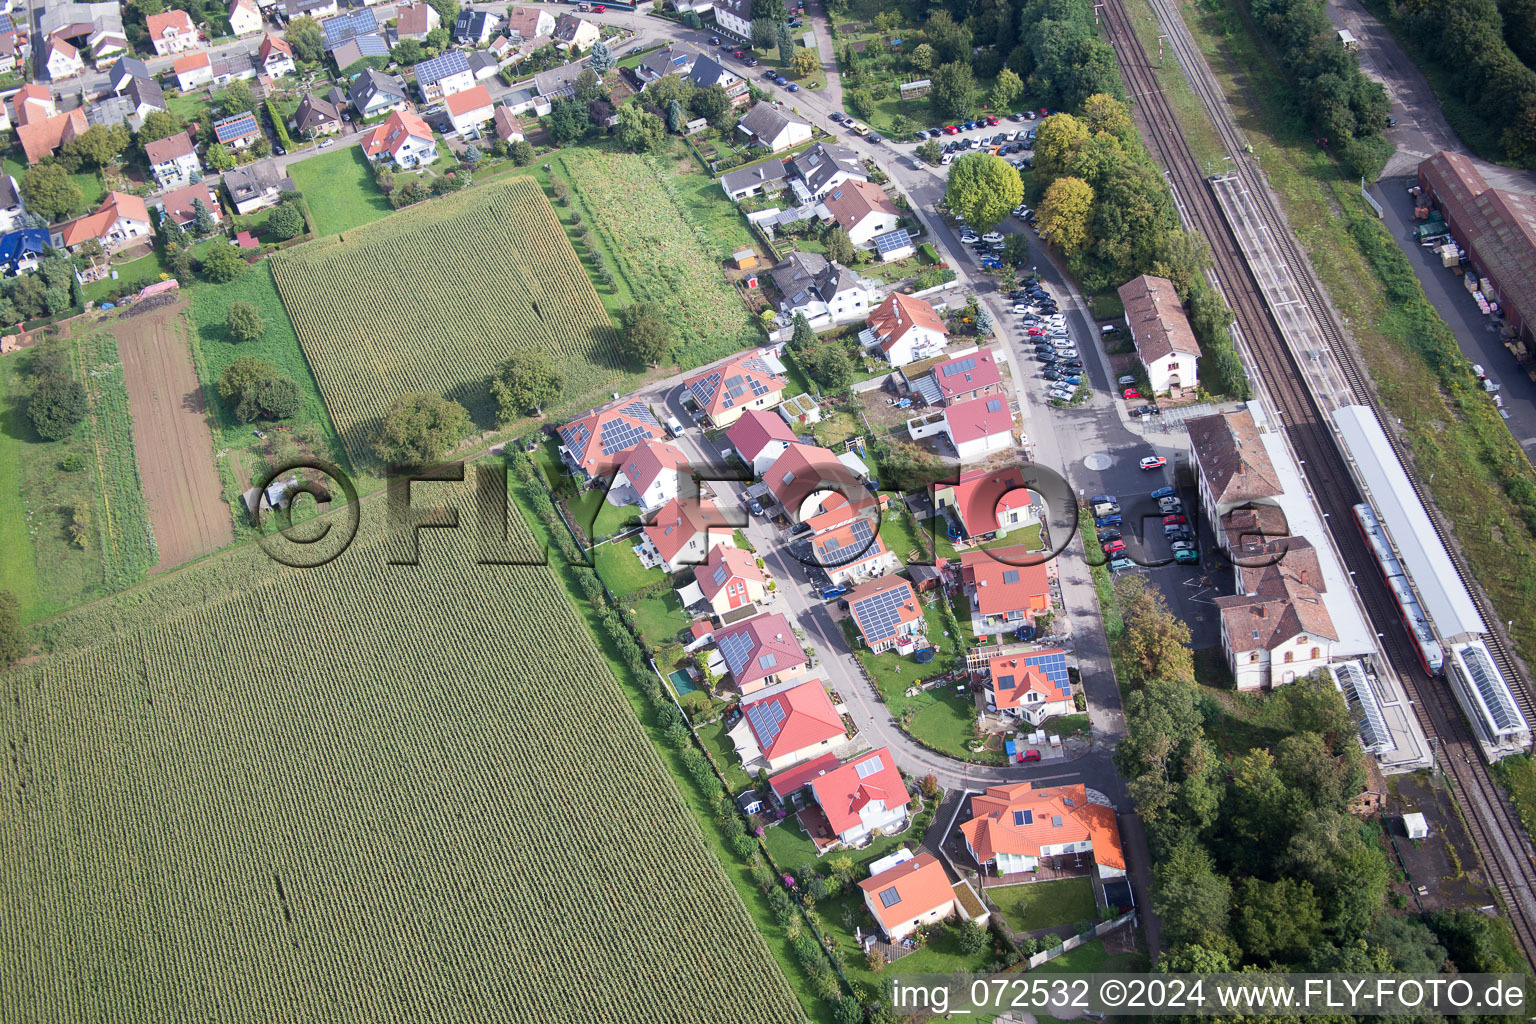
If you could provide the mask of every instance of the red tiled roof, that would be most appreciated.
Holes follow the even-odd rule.
[[[780,675],[808,662],[807,657],[788,620],[780,613],[769,613],[753,617],[715,632],[715,644],[725,659],[737,687],[744,687],[770,676]],[[826,708],[832,707],[827,699]],[[800,747],[787,747],[792,751]],[[838,720],[839,731],[843,728]],[[831,719],[837,720],[833,713]]]
[[[724,516],[712,502],[700,500],[683,501],[675,497],[659,510],[653,522],[642,529],[663,558],[670,563],[686,546],[689,541],[702,532],[711,529],[719,531],[728,537],[733,529],[725,520]]]
[[[477,85],[470,89],[449,95],[444,102],[450,115],[455,117],[470,113],[483,108],[488,108],[493,104],[487,88],[483,85]]]
[[[889,748],[882,747],[852,760],[812,780],[810,784],[817,801],[835,832],[840,834],[859,826],[861,809],[878,799],[888,808],[905,805],[910,798]],[[861,765],[868,774],[860,774]]]
[[[989,787],[987,791],[972,798],[972,819],[961,824],[961,829],[980,863],[991,862],[1000,852],[1039,858],[1042,846],[1091,841],[1096,864],[1124,870],[1125,860],[1112,808],[1090,803],[1084,785],[1036,788],[1027,782],[1010,785]]]
[[[211,67],[211,60],[208,52],[195,52],[176,59],[173,63],[173,72],[178,75],[201,67]]]
[[[913,858],[859,883],[862,890],[873,896],[865,901],[887,932],[953,902],[956,898],[952,883],[942,865],[932,854],[922,853]],[[887,890],[894,890],[894,895],[886,896]]]
[[[783,800],[805,786],[813,779],[838,767],[840,762],[835,754],[827,753],[770,777],[769,782],[773,792]]]
[[[192,140],[187,132],[178,132],[177,134],[145,144],[146,155],[151,165],[170,162],[180,157],[191,154],[195,151]]]
[[[900,216],[900,212],[880,186],[870,182],[856,179],[848,179],[829,193],[823,200],[829,211],[845,230],[851,230],[873,213],[879,213]]]
[[[726,434],[732,445],[745,461],[749,463],[772,441],[795,442],[796,434],[776,411],[749,410],[727,429]]]
[[[1012,434],[1013,416],[1006,397],[1000,394],[981,397],[945,408],[944,415],[948,433],[952,441],[956,445],[1004,433]]]
[[[765,583],[764,572],[757,566],[755,555],[733,546],[722,545],[710,551],[707,561],[694,567],[694,575],[706,600],[712,603],[716,595],[735,579],[761,584]]]
[[[687,458],[676,446],[660,438],[649,438],[622,454],[619,467],[631,487],[641,492],[647,490],[664,472],[676,472],[687,467]]]
[[[948,401],[956,396],[1001,383],[1001,377],[993,351],[983,348],[977,352],[947,360],[934,366],[931,372],[943,398]],[[969,363],[963,370],[959,368]]]
[[[167,35],[191,34],[195,31],[191,18],[185,10],[174,9],[159,14],[149,15],[146,19],[146,26],[148,33],[153,40],[163,38]]]
[[[17,126],[17,134],[30,165],[53,153],[62,144],[85,132],[89,127],[83,108],[76,108],[68,112],[29,121]]]
[[[106,198],[96,212],[63,225],[59,233],[65,246],[71,247],[87,240],[104,236],[119,219],[127,219],[137,221],[147,225],[151,223],[144,200],[128,193],[112,192]]]
[[[1210,486],[1216,502],[1225,504],[1281,495],[1283,489],[1252,414],[1246,408],[1227,414],[1219,413],[1185,420],[1195,460]]]
[[[807,499],[817,492],[835,490],[837,484],[850,491],[857,482],[855,476],[826,448],[792,442],[767,471],[765,478],[769,490],[784,508],[791,518],[798,518]]]
[[[781,692],[743,705],[743,713],[763,755],[770,760],[845,736],[846,730],[820,680],[813,679]],[[783,717],[770,743],[758,729],[758,721],[767,722],[776,719],[778,715],[753,714],[759,708],[771,710],[775,705]]]
[[[781,373],[775,372],[761,355],[749,353],[690,376],[683,381],[683,385],[700,407],[712,418],[733,408],[750,403],[758,397],[755,390],[764,389],[764,396],[783,392],[787,378]]]
[[[185,227],[195,219],[194,201],[200,198],[217,221],[223,219],[220,206],[209,182],[205,181],[189,185],[164,194],[159,200],[164,206],[166,213],[172,217],[178,225]]]
[[[887,352],[909,331],[915,327],[927,328],[943,334],[947,333],[943,322],[928,301],[899,293],[894,293],[872,311],[867,320],[868,325],[881,340],[880,347]]]
[[[1005,615],[1011,611],[1042,612],[1050,608],[1049,575],[1042,556],[1021,545],[996,549],[966,551],[961,558],[961,574],[963,586],[974,588],[979,610],[983,615]],[[1034,558],[1034,564],[1025,563]]]
[[[49,89],[39,83],[27,83],[18,90],[13,99],[16,111],[16,120],[19,125],[25,125],[35,119],[53,116],[50,112],[55,109],[55,102]]]
[[[1200,355],[1199,347],[1172,282],[1166,278],[1143,274],[1121,286],[1118,291],[1137,352],[1143,363],[1149,364],[1170,354]]]
[[[872,527],[868,533],[864,533],[853,520],[812,535],[812,545],[819,565],[833,569],[841,570],[883,557],[888,554],[888,549]]]
[[[583,471],[594,477],[602,475],[618,466],[635,443],[648,438],[660,438],[663,433],[643,402],[629,401],[607,409],[596,410],[559,428],[558,432],[563,442]],[[611,437],[617,439],[605,445],[604,440]],[[604,447],[614,449],[605,455]]]
[[[976,470],[963,474],[953,483],[936,483],[932,485],[934,495],[953,487],[953,500],[962,523],[971,536],[992,533],[998,526],[997,512],[1027,505],[1031,500],[1020,469],[1014,467],[1000,471]]]
[[[291,59],[293,55],[291,47],[286,40],[269,32],[264,37],[259,53],[259,57],[262,63],[266,62],[271,52],[275,50]]]
[[[1044,701],[1062,701],[1070,698],[1070,690],[1053,682],[1041,668],[1027,663],[1029,655],[1016,653],[992,657],[988,663],[988,672],[996,706],[1000,709],[1012,708],[1024,703],[1023,696],[1029,693],[1038,693]],[[1059,653],[1053,652],[1030,652],[1030,654]]]

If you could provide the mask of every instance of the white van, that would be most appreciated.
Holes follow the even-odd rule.
[[[683,425],[677,417],[671,416],[666,421],[666,427],[671,437],[675,438],[680,437],[684,429]]]

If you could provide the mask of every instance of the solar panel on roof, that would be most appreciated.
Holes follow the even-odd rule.
[[[975,368],[976,362],[974,357],[969,357],[952,364],[944,366],[941,370],[946,377],[961,373],[967,372]]]
[[[1033,811],[1028,809],[1014,811],[1013,816],[1014,824],[1017,826],[1031,825],[1033,821]]]
[[[879,772],[883,769],[883,764],[879,755],[875,755],[864,761],[856,765],[855,769],[859,779],[867,778]]]
[[[726,581],[729,577],[729,572],[726,566],[722,565],[717,567],[713,574],[713,579],[716,586],[723,586]]]
[[[763,747],[772,747],[781,729],[786,716],[784,709],[778,699],[767,703],[758,704],[748,708],[746,713],[753,729]]]
[[[777,661],[776,653],[768,652],[760,656],[758,660],[759,669],[768,670],[776,667]]]
[[[880,896],[881,903],[884,908],[889,908],[899,903],[901,899],[899,892],[894,886],[881,891]]]
[[[1025,664],[1039,670],[1059,689],[1066,690],[1069,685],[1065,654],[1059,651],[1047,653],[1036,653],[1023,656]]]
[[[908,247],[912,244],[909,233],[904,229],[900,229],[875,237],[876,249],[881,253],[886,253]]]
[[[901,607],[909,600],[906,588],[896,586],[854,602],[852,610],[867,640],[878,641],[894,636],[901,621]]]
[[[744,630],[728,634],[717,642],[718,647],[734,674],[746,668],[754,646],[754,640],[750,632]]]
[[[222,120],[215,124],[216,137],[219,142],[227,142],[257,132],[257,124],[253,115],[247,113]]]

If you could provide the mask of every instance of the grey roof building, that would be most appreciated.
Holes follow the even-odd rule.
[[[377,97],[385,97],[390,105],[407,101],[407,94],[403,82],[397,78],[370,68],[364,71],[353,83],[348,93],[349,102],[360,112],[367,110],[374,102]]]
[[[721,179],[722,186],[728,197],[735,201],[759,192],[782,187],[788,174],[788,168],[783,160],[771,159],[750,167],[727,172]]]
[[[817,300],[830,304],[839,293],[860,290],[868,291],[868,284],[860,275],[818,254],[795,251],[769,272],[784,301],[786,312],[792,312]]]
[[[129,81],[134,78],[150,79],[151,75],[143,61],[130,57],[123,57],[114,63],[109,70],[109,88],[112,93],[119,94]]]
[[[804,182],[811,195],[818,196],[842,181],[850,177],[868,181],[868,175],[858,155],[850,148],[836,144],[818,143],[790,161],[794,174]]]

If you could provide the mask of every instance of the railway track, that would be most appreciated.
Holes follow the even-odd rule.
[[[1108,34],[1135,103],[1133,112],[1155,156],[1166,168],[1190,227],[1209,241],[1219,282],[1239,324],[1250,369],[1268,394],[1293,449],[1306,464],[1302,467],[1337,547],[1348,564],[1374,567],[1374,557],[1353,525],[1352,506],[1362,499],[1335,435],[1306,380],[1303,366],[1284,338],[1198,164],[1180,132],[1178,122],[1120,0],[1105,3]],[[1363,604],[1390,662],[1409,689],[1420,724],[1437,745],[1440,765],[1455,782],[1469,831],[1527,959],[1536,962],[1536,858],[1511,805],[1483,762],[1480,750],[1447,683],[1430,678],[1420,668],[1390,592],[1377,572],[1359,571],[1354,577]],[[1368,379],[1257,171],[1237,158],[1236,171],[1255,198],[1302,297],[1322,331],[1356,401],[1375,406]],[[1179,15],[1167,0],[1149,0],[1179,61],[1231,154],[1243,154],[1246,146]],[[1530,697],[1497,629],[1489,629],[1488,643],[1529,721],[1533,721]],[[1494,622],[1455,548],[1446,543],[1463,581],[1479,601],[1485,621]],[[1430,508],[1438,531],[1448,540],[1437,510]],[[1406,470],[1412,466],[1388,429]]]

